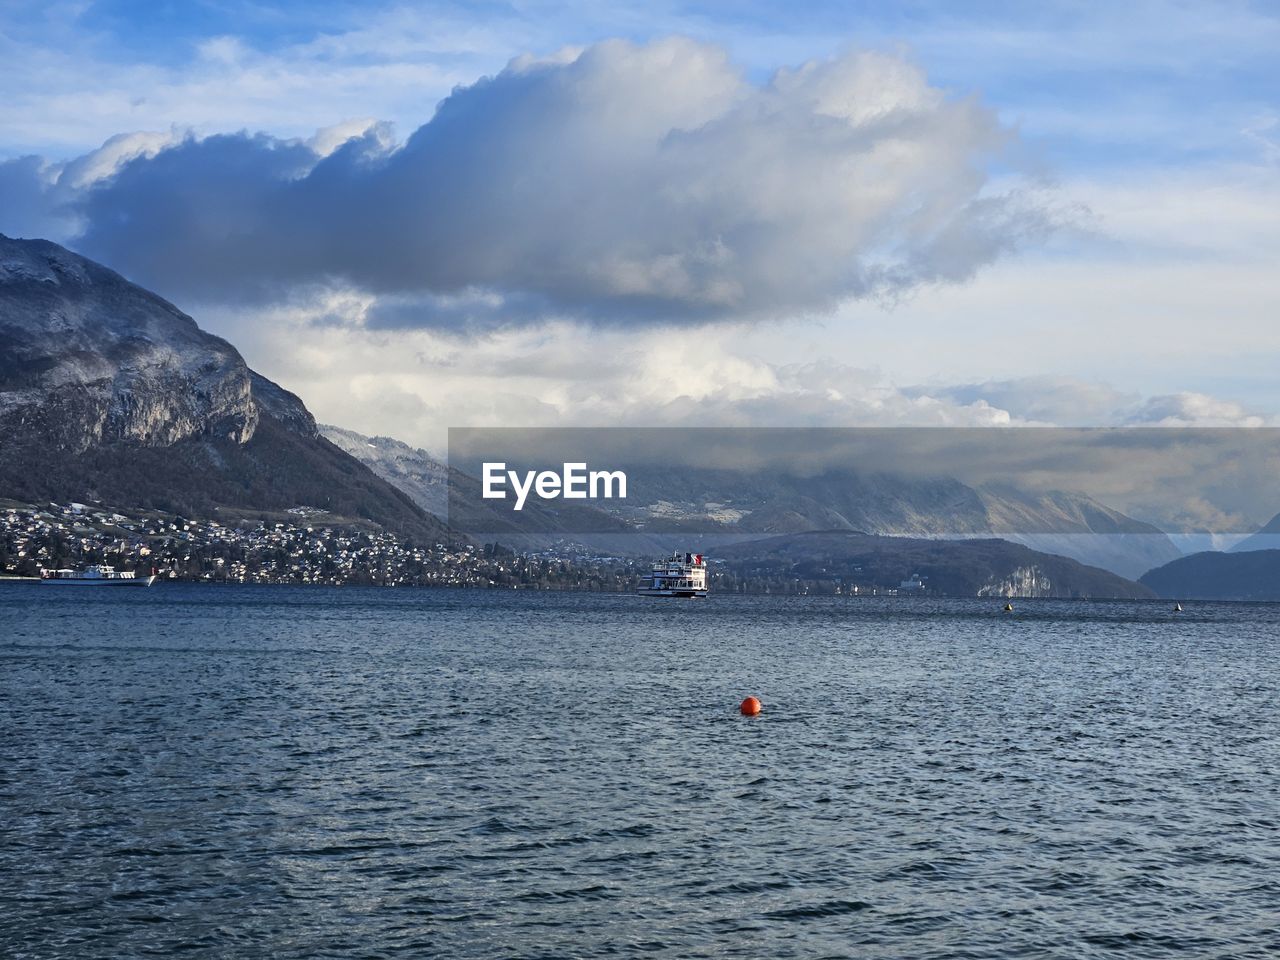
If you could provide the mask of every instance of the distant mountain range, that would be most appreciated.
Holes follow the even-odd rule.
[[[1178,599],[1280,601],[1280,549],[1262,549],[1239,552],[1202,552],[1179,559],[1145,574],[1140,581],[1163,597]]]
[[[585,505],[551,510],[536,502],[528,503],[517,524],[510,522],[507,515],[474,498],[468,498],[459,517],[459,499],[455,496],[450,514],[450,479],[465,485],[479,484],[476,479],[451,468],[432,457],[428,452],[387,436],[368,436],[336,426],[322,425],[318,428],[324,437],[412,498],[418,506],[462,531],[484,529],[475,539],[499,540],[507,546],[525,550],[556,548],[573,552],[591,551],[621,555],[650,555],[676,548],[686,549],[685,537],[672,540],[635,533],[623,520]],[[583,537],[576,532],[586,527],[605,532]],[[588,523],[580,522],[583,514],[589,515]]]
[[[324,512],[335,522],[369,523],[422,541],[448,536],[441,522],[365,466],[320,436],[313,418],[300,399],[248,368],[240,354],[226,341],[200,330],[194,321],[171,304],[100,265],[47,241],[0,238],[0,450],[0,496],[21,500],[93,501],[207,517],[278,513],[301,506]]]
[[[950,596],[1144,599],[1156,596],[1153,590],[1105,570],[1081,564],[1069,558],[1041,553],[1001,539],[976,539],[956,541],[874,536],[845,532],[810,532],[770,538],[722,548],[717,555],[741,576],[788,576],[804,580],[828,580],[837,578],[845,582],[895,586],[919,574],[927,592]]]
[[[917,573],[924,577],[928,591],[951,596],[1005,596],[1142,598],[1155,596],[1153,591],[1112,572],[1000,539],[947,540],[878,536],[844,530],[799,533],[761,538],[757,532],[744,542],[716,544],[713,554],[737,572],[815,580],[837,579],[892,588]],[[387,437],[369,437],[336,427],[320,426],[323,435],[411,495],[422,507],[441,514],[447,508],[449,469],[424,451]],[[1042,524],[1068,517],[1112,534],[1145,529],[1130,519],[1084,500],[1062,497],[1026,498],[1009,489],[1001,499],[989,491],[968,516],[969,523],[980,523],[981,510],[994,508],[1016,521]],[[876,478],[884,500],[895,505],[897,518],[908,514],[910,485]],[[594,540],[651,554],[657,546],[653,536],[597,535]],[[938,483],[923,485],[927,491],[941,491],[941,501],[972,500],[972,493],[964,485]],[[721,489],[734,483],[735,474],[715,478]],[[801,520],[815,523],[814,517],[834,517],[818,509],[817,513]],[[1038,511],[1058,510],[1050,517]],[[910,513],[920,523],[920,512]],[[531,538],[507,537],[518,542]]]
[[[1085,496],[1061,493],[1030,494],[1008,484],[971,487],[951,478],[915,478],[886,473],[829,473],[805,478],[785,473],[683,468],[679,470],[630,470],[626,505],[596,504],[595,535],[577,536],[582,527],[566,522],[562,514],[530,507],[521,529],[502,533],[502,541],[527,547],[568,539],[587,541],[599,549],[624,554],[646,554],[694,533],[710,535],[696,542],[717,544],[780,534],[840,530],[896,537],[1001,538],[1046,553],[1058,554],[1132,578],[1183,555],[1161,531],[1109,508]],[[442,517],[448,505],[449,469],[424,451],[387,437],[367,437],[349,430],[325,426],[323,435],[411,496],[419,506]]]
[[[1230,552],[1239,553],[1263,550],[1273,550],[1280,549],[1280,514],[1277,514],[1256,533],[1241,541],[1230,548]]]
[[[632,483],[630,515],[636,519],[722,521],[726,531],[759,535],[841,530],[894,537],[959,538],[999,538],[1109,569],[1131,578],[1182,554],[1159,529],[1115,511],[1083,495],[1059,492],[1031,493],[1003,483],[972,487],[949,477],[914,477],[891,473],[833,471],[809,477],[782,472],[746,473],[706,470],[682,470],[629,476]]]

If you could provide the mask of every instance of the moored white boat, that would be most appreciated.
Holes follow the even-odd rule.
[[[654,564],[650,573],[641,579],[637,594],[645,596],[660,596],[704,598],[708,595],[705,560],[701,554],[686,553],[682,555],[677,552],[670,559]]]
[[[111,566],[94,564],[79,570],[68,568],[41,571],[41,582],[45,584],[68,585],[135,586],[145,587],[153,584],[156,579],[155,574],[139,576],[133,571],[117,571]]]

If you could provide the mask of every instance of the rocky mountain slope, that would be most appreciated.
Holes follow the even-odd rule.
[[[349,455],[361,461],[379,476],[391,483],[410,497],[423,509],[440,518],[447,517],[449,469],[425,451],[389,437],[370,437],[335,426],[321,424],[318,428],[321,435]]]
[[[402,493],[319,435],[314,419],[297,397],[248,368],[234,346],[200,329],[194,321],[171,304],[100,265],[48,241],[0,239],[0,495],[18,500],[99,500],[105,503],[211,516],[218,511],[281,511],[303,507],[343,520],[364,521],[419,539],[443,537],[443,526]]]
[[[104,443],[122,442],[159,448],[194,436],[221,437],[243,444],[253,437],[259,417],[249,369],[229,343],[200,331],[194,321],[160,298],[127,282],[116,274],[51,242],[0,239],[0,430],[6,438],[27,430],[68,451],[79,452]]]

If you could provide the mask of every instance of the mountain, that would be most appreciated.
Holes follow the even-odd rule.
[[[1280,549],[1280,514],[1278,514],[1255,533],[1231,547],[1229,552],[1238,553]]]
[[[376,474],[406,494],[422,509],[440,518],[447,517],[449,468],[431,457],[426,451],[389,437],[368,437],[353,431],[330,425],[319,425],[319,434],[349,455],[365,464]]]
[[[836,468],[808,476],[781,470],[737,470],[666,467],[628,470],[628,510],[638,518],[700,519],[713,525],[719,523],[743,532],[778,533],[839,529],[858,530],[896,536],[949,536],[1059,533],[1134,534],[1164,536],[1157,528],[1119,513],[1084,495],[1058,492],[1032,494],[1010,484],[990,484],[974,487],[948,476],[914,476],[898,473]]]
[[[206,332],[173,305],[98,264],[47,241],[0,237],[0,496],[26,501],[97,500],[120,507],[150,508],[196,516],[279,512],[301,507],[326,513],[336,521],[364,521],[422,541],[446,536],[442,524],[369,469],[320,436],[313,417],[299,398],[251,370],[231,344]]]
[[[478,530],[477,539],[498,540],[507,547],[532,551],[551,549],[564,553],[610,554],[640,556],[660,555],[689,546],[685,538],[664,539],[641,534],[627,527],[622,520],[585,505],[551,507],[531,501],[515,522],[510,513],[497,510],[478,496],[479,481],[434,459],[428,452],[390,437],[372,437],[331,425],[318,427],[324,437],[410,497],[419,507],[464,532]],[[584,528],[600,532],[583,535]],[[469,491],[463,496],[457,495],[459,490]]]
[[[1101,569],[997,539],[946,540],[875,536],[858,532],[828,531],[802,533],[737,544],[723,548],[717,557],[740,575],[786,575],[802,579],[827,580],[839,578],[847,583],[894,587],[918,573],[929,591],[948,596],[966,596],[1142,599],[1155,596],[1151,589]]]
[[[673,549],[703,549],[714,554],[722,544],[758,539],[762,535],[836,530],[863,531],[888,536],[1003,538],[1041,552],[1061,555],[1132,578],[1183,554],[1160,530],[1079,494],[1029,493],[1009,484],[989,484],[974,488],[948,477],[916,478],[890,473],[831,472],[807,478],[778,472],[687,468],[629,469],[627,501],[554,509],[531,502],[516,523],[478,498],[478,480],[445,466],[424,451],[389,437],[368,437],[344,428],[321,426],[321,434],[407,494],[423,509],[443,518],[449,505],[448,478],[460,481],[452,504],[459,527],[477,519],[486,536],[500,536],[504,543],[528,549],[576,543],[591,551],[627,555],[661,554]]]
[[[1029,493],[1009,484],[984,484],[977,489],[991,522],[990,532],[1004,539],[1025,545],[1037,551],[1070,557],[1090,566],[1100,567],[1134,580],[1148,570],[1181,557],[1183,553],[1167,535],[1154,526],[1127,516],[1084,495],[1059,492]]]
[[[1026,546],[1036,551],[1068,557],[1089,566],[1099,567],[1131,580],[1136,580],[1147,571],[1184,555],[1168,536],[1162,533],[1078,533],[1002,534],[1000,538]]]
[[[1145,574],[1140,581],[1163,597],[1181,599],[1280,601],[1280,548],[1239,552],[1202,552],[1179,559]]]
[[[1009,484],[969,485],[950,477],[913,477],[894,473],[835,470],[807,477],[785,473],[681,468],[630,472],[627,507],[604,507],[648,526],[683,524],[691,528],[753,535],[845,530],[897,537],[1000,538],[1043,552],[1058,554],[1132,578],[1183,554],[1161,530],[1111,509],[1085,495],[1059,492],[1031,493]]]

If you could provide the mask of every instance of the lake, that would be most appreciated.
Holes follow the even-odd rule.
[[[1277,605],[1102,602],[1003,600],[733,597],[688,601],[587,594],[159,585],[149,590],[0,584],[0,942],[7,957],[615,957],[1274,957],[1280,954],[1280,613]],[[765,704],[754,719],[735,712],[748,693]]]

